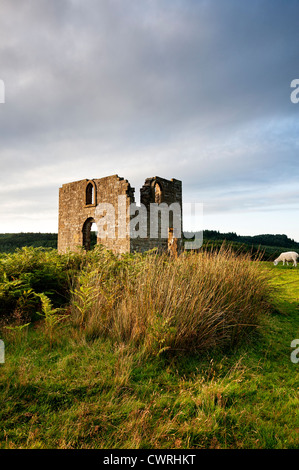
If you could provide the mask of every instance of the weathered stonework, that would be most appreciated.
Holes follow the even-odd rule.
[[[176,179],[168,180],[159,177],[147,178],[140,192],[140,205],[135,207],[137,212],[130,216],[130,206],[135,203],[134,190],[128,181],[116,175],[90,180],[85,179],[80,181],[64,184],[59,190],[59,215],[58,252],[74,251],[83,246],[87,251],[90,247],[90,233],[91,225],[95,222],[98,228],[98,234],[97,243],[101,244],[117,253],[136,252],[142,252],[157,248],[162,251],[168,250],[171,252],[180,250],[182,230],[182,182]],[[160,224],[157,237],[151,237],[152,221],[150,215],[150,209],[153,204],[161,217],[158,204],[166,203],[164,207],[176,203],[180,210],[180,219],[177,224],[177,229],[175,235],[173,229],[173,221],[170,216],[170,228],[166,237],[162,234]],[[136,237],[136,217],[140,212],[140,206],[147,210],[146,235]],[[108,205],[113,205],[115,213],[115,218],[108,218],[109,209]],[[107,203],[107,211],[103,209]],[[127,229],[124,233],[124,225]]]

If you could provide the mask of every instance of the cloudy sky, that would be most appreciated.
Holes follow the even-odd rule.
[[[169,179],[174,177],[183,181],[184,202],[204,203],[204,228],[236,232],[240,234],[284,233],[299,242],[299,105],[291,102],[291,81],[299,77],[299,0],[292,0],[136,0],[0,0],[0,79],[5,83],[5,103],[0,105],[0,232],[58,232],[58,189],[64,183],[87,178],[98,178],[114,174],[125,177],[136,190],[136,200],[145,178],[156,175]]]

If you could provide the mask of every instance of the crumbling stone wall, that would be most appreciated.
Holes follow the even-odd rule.
[[[130,204],[135,203],[134,190],[128,181],[116,175],[98,179],[88,180],[87,179],[65,184],[59,190],[59,217],[58,252],[75,251],[79,247],[90,248],[90,232],[91,226],[95,222],[98,228],[98,237],[97,242],[118,253],[132,252],[136,251],[143,252],[153,248],[161,250],[167,250],[171,244],[170,240],[173,236],[173,230],[169,231],[169,237],[163,238],[159,227],[158,238],[151,238],[151,230],[150,205],[154,203],[159,204],[164,203],[168,204],[178,203],[182,209],[182,182],[176,179],[168,180],[158,177],[148,178],[140,191],[140,202],[148,212],[146,234],[146,238],[132,237],[132,230],[135,223],[134,215],[130,215],[129,208]],[[106,211],[102,209],[106,203],[113,205],[115,212],[115,218],[109,218]],[[174,242],[174,246],[180,247],[181,239]],[[124,226],[128,228],[125,234],[123,231]],[[182,224],[180,220],[180,231],[182,234]],[[172,228],[173,221],[170,221],[170,229]],[[110,237],[112,232],[114,236]]]
[[[172,203],[178,203],[180,208],[180,232],[179,237],[175,237],[176,239],[175,244],[180,252],[182,245],[182,185],[181,181],[175,179],[167,180],[156,176],[151,178],[147,178],[144,184],[140,190],[140,203],[146,207],[148,213],[147,224],[147,238],[131,238],[131,252],[137,251],[142,252],[155,248],[157,248],[161,251],[165,251],[169,249],[169,239],[174,238],[172,229],[173,227],[172,213],[170,211],[169,230],[169,236],[165,238],[161,232],[161,213],[158,214],[159,222],[158,238],[151,238],[151,228],[150,207],[152,203],[161,204],[165,203],[169,208]]]

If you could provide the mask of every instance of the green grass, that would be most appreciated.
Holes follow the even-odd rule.
[[[206,351],[170,351],[157,355],[149,355],[129,342],[115,340],[110,335],[91,338],[70,321],[60,322],[50,344],[45,323],[42,319],[21,330],[2,330],[5,347],[5,364],[0,364],[0,448],[141,448],[145,449],[238,448],[298,448],[298,377],[299,365],[290,361],[290,342],[299,336],[299,268],[274,266],[270,263],[259,263],[259,269],[271,275],[273,308],[263,315],[256,330],[244,341],[236,346],[211,348]]]

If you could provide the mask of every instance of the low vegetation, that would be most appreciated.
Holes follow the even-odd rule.
[[[291,341],[298,337],[299,271],[290,266],[278,267],[235,252],[224,246],[215,252],[190,253],[174,259],[151,252],[144,255],[115,255],[99,246],[93,251],[59,255],[55,249],[25,248],[0,256],[0,336],[5,342],[5,363],[0,365],[0,447],[8,448],[296,448],[298,366],[290,361]]]

